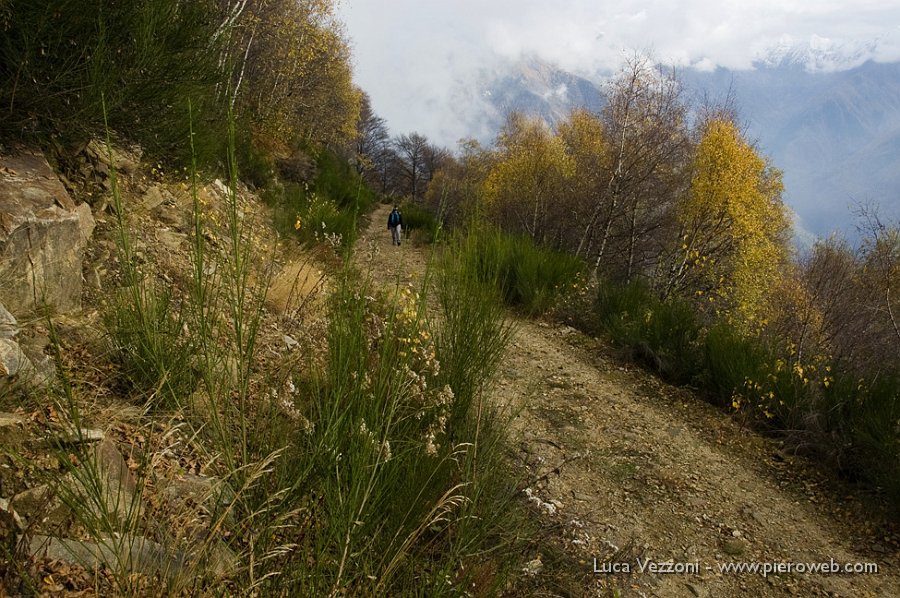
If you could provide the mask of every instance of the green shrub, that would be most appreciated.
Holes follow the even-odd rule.
[[[202,161],[221,154],[225,144],[226,103],[216,88],[227,81],[217,61],[222,52],[212,43],[214,19],[210,19],[211,6],[205,2],[183,2],[179,0],[149,0],[145,2],[108,2],[104,0],[51,0],[43,2],[11,0],[0,38],[0,102],[5,108],[0,114],[0,135],[45,138],[58,134],[75,140],[103,131],[105,100],[111,128],[139,142],[151,155],[188,162],[191,156],[187,135],[191,118],[206,125],[193,139],[194,155]]]
[[[894,505],[900,504],[900,419],[900,372],[884,372],[877,376],[872,376],[867,380],[861,380],[856,376],[838,373],[834,377],[834,381],[825,389],[822,403],[819,408],[826,431],[830,432],[825,438],[824,453],[831,456],[833,462],[838,464],[844,473],[856,478],[860,478],[882,488]],[[841,442],[835,445],[834,438],[840,438]]]
[[[326,150],[319,150],[316,160],[317,175],[312,187],[317,194],[329,198],[341,211],[363,213],[367,212],[378,202],[375,194],[371,191],[362,178],[350,165],[347,161],[342,159],[333,152]]]
[[[615,344],[668,380],[684,384],[693,382],[700,371],[699,352],[702,334],[701,323],[689,304],[679,299],[660,301],[642,281],[636,281],[623,287],[604,283],[599,285],[596,306],[597,317],[601,328],[607,333]]]
[[[410,239],[414,239],[420,242],[430,244],[436,240],[440,226],[440,222],[438,218],[427,209],[416,204],[407,202],[400,206],[403,219],[403,227],[405,236]]]
[[[644,325],[646,343],[645,350],[652,356],[657,370],[665,379],[678,383],[685,384],[694,382],[699,366],[699,350],[701,334],[701,323],[689,304],[680,300],[675,299],[659,303]]]
[[[641,323],[646,313],[651,312],[653,299],[647,286],[639,280],[628,285],[620,286],[604,283],[600,284],[597,291],[596,312],[601,326],[610,336],[614,343],[621,347],[635,347],[642,341],[641,334]]]
[[[343,210],[329,198],[307,190],[306,185],[288,184],[282,187],[269,188],[264,194],[265,201],[274,207],[275,226],[281,235],[297,237],[303,245],[323,243],[330,239],[336,244],[346,245],[352,243],[356,236],[357,216],[352,209]]]
[[[263,192],[263,200],[272,207],[276,230],[285,237],[296,236],[304,246],[328,241],[344,247],[351,247],[355,241],[361,221],[360,216],[370,210],[375,204],[375,196],[360,177],[345,163],[341,162],[333,153],[323,150],[317,159],[317,166],[313,171],[317,177],[310,183],[294,183],[288,182],[283,185],[268,185]],[[303,162],[299,155],[291,160],[298,163]]]
[[[771,370],[769,357],[758,344],[743,337],[727,325],[721,324],[712,328],[708,331],[703,349],[704,369],[702,382],[704,390],[714,403],[731,409],[735,394],[744,392],[748,380],[767,380],[767,374]]]
[[[470,268],[479,273],[483,280],[492,281],[498,286],[506,303],[519,307],[529,314],[533,315],[547,312],[572,285],[583,266],[581,261],[568,254],[536,246],[530,238],[522,236],[511,236],[495,230],[486,230],[474,228],[468,233],[475,239],[465,247],[467,261]]]
[[[249,139],[237,146],[237,160],[241,179],[257,189],[265,190],[275,182],[275,162],[271,157],[267,156],[265,152],[254,146]]]

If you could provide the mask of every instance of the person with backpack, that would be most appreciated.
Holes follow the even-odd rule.
[[[397,206],[395,205],[392,211],[389,215],[387,225],[392,235],[392,244],[399,246],[401,243],[402,221],[402,216]]]

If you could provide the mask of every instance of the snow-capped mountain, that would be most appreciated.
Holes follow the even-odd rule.
[[[878,39],[864,42],[853,40],[835,40],[817,36],[813,36],[807,40],[800,42],[786,40],[768,49],[756,62],[757,68],[800,68],[811,73],[827,73],[848,70],[859,66],[877,57],[880,43]]]

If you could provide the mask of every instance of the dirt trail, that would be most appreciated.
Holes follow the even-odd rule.
[[[562,547],[568,568],[580,572],[579,589],[586,596],[900,596],[897,538],[871,522],[865,506],[838,483],[816,473],[810,465],[784,453],[775,442],[741,428],[739,423],[682,389],[666,385],[641,370],[628,368],[605,354],[602,345],[569,327],[519,319],[494,397],[515,412],[514,427],[526,493],[555,545]],[[360,241],[360,256],[371,246],[375,269],[383,283],[415,281],[424,272],[427,251],[407,243],[393,248],[386,227],[388,208],[380,208]],[[842,566],[846,563],[878,563],[878,574],[818,574],[799,572],[775,574],[721,572],[719,568],[731,563],[781,563],[783,567],[833,561]],[[554,563],[531,561],[529,573],[538,578],[551,575]],[[688,572],[668,574],[665,563]]]

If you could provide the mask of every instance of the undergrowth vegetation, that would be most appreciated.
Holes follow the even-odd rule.
[[[574,286],[583,268],[581,260],[563,252],[542,247],[525,236],[510,235],[499,230],[486,227],[473,227],[468,231],[469,239],[464,245],[464,257],[469,267],[484,280],[492,283],[498,288],[505,302],[522,310],[527,314],[536,315],[546,312]]]
[[[600,284],[596,302],[596,318],[601,328],[607,332],[616,344],[627,349],[631,357],[642,362],[665,378],[677,383],[691,383],[699,370],[700,323],[690,306],[681,301],[675,300],[664,302],[657,299],[645,284],[637,281],[625,286],[616,286],[608,283]]]
[[[416,242],[424,244],[434,243],[439,237],[441,226],[441,218],[424,207],[411,202],[406,202],[399,207],[403,218],[403,226],[404,236]]]
[[[218,58],[221,47],[212,42],[214,29],[204,2],[185,4],[176,0],[155,0],[145,3],[109,3],[96,0],[77,2],[58,0],[51,2],[10,1],[9,14],[0,24],[3,30],[0,45],[0,102],[4,107],[0,128],[4,134],[45,137],[62,134],[68,142],[90,131],[102,130],[104,120],[103,103],[107,106],[111,126],[116,130],[127,131],[156,155],[171,154],[190,159],[181,140],[190,118],[186,98],[194,99],[194,116],[210,124],[195,141],[204,158],[224,148],[226,105],[218,100],[217,85],[221,80]]]
[[[69,460],[93,502],[74,494],[69,501],[87,536],[103,545],[149,538],[169,554],[185,554],[178,573],[162,570],[158,579],[136,575],[125,562],[106,571],[117,594],[141,595],[149,591],[190,592],[226,591],[262,595],[491,595],[505,588],[523,550],[527,526],[506,456],[506,416],[486,399],[511,332],[494,279],[500,274],[471,270],[466,245],[449,249],[424,277],[435,282],[437,313],[426,313],[428,284],[384,290],[347,258],[337,274],[322,315],[281,319],[279,329],[306,339],[293,355],[273,366],[261,356],[261,336],[272,318],[263,307],[271,279],[270,256],[258,254],[238,190],[235,153],[227,159],[233,174],[217,228],[200,202],[195,179],[190,281],[186,288],[164,288],[153,269],[134,256],[128,216],[114,181],[121,283],[119,296],[108,305],[105,321],[109,342],[129,396],[153,418],[179,422],[170,433],[178,435],[215,481],[209,515],[184,527],[158,525],[159,511],[139,507],[148,497],[145,488],[159,483],[152,456],[137,468],[138,486],[128,518],[104,517],[101,525],[89,504],[102,504],[107,481],[96,464],[88,448]],[[78,430],[80,398],[64,370],[58,404]],[[350,198],[325,185],[347,208]]]
[[[149,0],[145,2],[109,2],[105,0],[4,0],[0,12],[0,139],[49,146],[64,162],[93,136],[102,136],[106,120],[121,141],[139,144],[154,160],[181,168],[194,159],[204,166],[227,170],[221,159],[226,149],[228,124],[231,114],[241,131],[239,155],[255,185],[264,177],[264,162],[299,138],[316,145],[344,146],[352,139],[360,109],[360,93],[351,82],[349,49],[329,1],[298,3],[291,0],[273,0],[262,3],[227,0]],[[192,151],[182,141],[191,121],[204,124],[195,131]]]
[[[263,198],[273,209],[276,230],[284,237],[294,237],[307,246],[328,241],[335,245],[352,246],[356,239],[362,216],[369,212],[376,203],[376,197],[359,175],[333,153],[327,150],[320,150],[313,166],[308,173],[308,181],[298,180],[269,185],[263,193]]]
[[[792,449],[816,457],[850,479],[863,481],[882,490],[892,502],[900,495],[900,444],[896,428],[900,417],[900,378],[894,370],[852,372],[848,365],[813,352],[804,354],[797,343],[761,333],[749,335],[723,319],[708,323],[686,302],[675,297],[663,301],[639,281],[626,286],[600,283],[592,309],[567,316],[581,327],[603,333],[630,358],[635,359],[671,382],[696,387],[709,401],[784,439]]]

